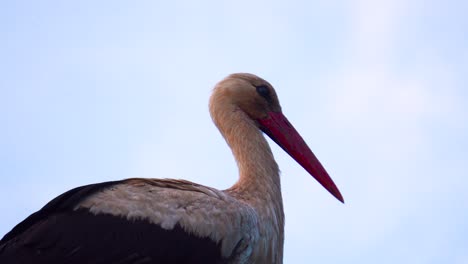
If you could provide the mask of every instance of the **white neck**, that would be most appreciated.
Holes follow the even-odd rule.
[[[224,103],[218,98],[217,105],[211,105],[211,113],[215,123],[231,148],[239,168],[239,181],[226,191],[235,198],[252,206],[259,215],[260,221],[259,230],[266,244],[262,246],[268,252],[264,252],[268,257],[265,261],[275,263],[282,263],[284,232],[284,215],[280,184],[279,169],[268,144],[262,133],[258,128],[254,121],[250,118],[239,108],[232,104]]]

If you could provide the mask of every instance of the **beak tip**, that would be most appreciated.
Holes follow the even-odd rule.
[[[331,194],[338,200],[343,204],[345,204],[345,203],[344,199],[339,190],[335,187],[333,191],[330,191]]]
[[[338,199],[342,204],[345,204],[345,202],[343,198],[343,197],[340,196]]]

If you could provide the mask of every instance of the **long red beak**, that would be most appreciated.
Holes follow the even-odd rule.
[[[344,200],[340,192],[324,168],[299,134],[287,119],[281,112],[270,112],[267,118],[257,120],[261,126],[261,130],[266,134],[274,141],[295,160],[321,184],[326,189],[335,197],[344,204]]]

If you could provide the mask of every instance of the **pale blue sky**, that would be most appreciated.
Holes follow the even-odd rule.
[[[335,180],[347,203],[341,205],[278,147],[272,147],[281,169],[286,218],[285,263],[468,263],[468,106],[468,25],[466,1],[390,1],[352,0],[345,1],[12,1],[0,3],[0,124],[0,174],[2,181],[0,188],[0,236],[55,196],[78,185],[132,177],[156,177],[183,178],[219,188],[228,188],[236,179],[236,168],[229,149],[211,122],[207,109],[208,98],[215,83],[232,72],[251,72],[269,80],[276,88],[285,114],[296,127]]]

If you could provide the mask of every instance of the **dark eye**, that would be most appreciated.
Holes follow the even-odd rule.
[[[268,87],[264,85],[259,85],[261,86],[256,86],[257,93],[258,93],[263,97],[267,99],[269,99],[270,95],[270,92]]]

